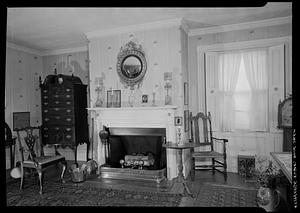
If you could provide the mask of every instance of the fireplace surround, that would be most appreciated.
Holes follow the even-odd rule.
[[[164,106],[160,107],[132,107],[110,108],[88,108],[94,121],[94,143],[97,151],[94,154],[97,161],[98,165],[105,165],[105,145],[100,141],[99,132],[105,127],[110,129],[110,134],[114,135],[125,135],[129,133],[121,132],[125,130],[130,130],[131,137],[138,137],[135,132],[135,130],[139,130],[139,136],[144,132],[140,131],[149,131],[151,132],[144,134],[156,134],[151,131],[156,131],[159,129],[157,139],[161,141],[176,141],[176,131],[174,121],[176,106]],[[177,176],[178,170],[176,160],[176,150],[165,150],[166,167],[159,172],[164,173],[168,179],[172,179]],[[140,173],[146,171],[156,171],[154,170],[142,170],[134,169],[134,173]],[[110,168],[106,167],[106,169],[120,169],[118,168]],[[119,140],[117,136],[116,136],[114,140]],[[101,173],[105,169],[102,169]]]

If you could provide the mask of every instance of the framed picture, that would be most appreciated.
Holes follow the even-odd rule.
[[[13,130],[15,130],[25,128],[30,126],[30,112],[13,112]]]
[[[148,103],[148,95],[142,95],[142,103]]]
[[[183,118],[180,116],[176,116],[174,119],[175,126],[182,126],[182,122]]]
[[[107,93],[107,108],[117,107],[121,107],[121,90],[108,90]]]
[[[188,132],[189,130],[189,110],[184,110],[184,128],[185,132]]]
[[[188,84],[186,81],[184,84],[184,105],[188,105],[188,98],[189,100],[188,93]]]

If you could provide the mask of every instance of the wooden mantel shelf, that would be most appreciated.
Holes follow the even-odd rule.
[[[139,110],[158,110],[171,109],[175,109],[178,107],[176,106],[171,105],[169,106],[161,106],[153,107],[149,106],[141,107],[125,107],[111,108],[97,107],[91,108],[87,108],[87,110],[92,111],[119,111],[128,110],[132,111]]]

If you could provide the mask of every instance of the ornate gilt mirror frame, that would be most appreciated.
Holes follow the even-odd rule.
[[[122,83],[124,83],[126,87],[127,86],[133,87],[135,85],[141,82],[145,74],[147,69],[147,65],[144,51],[142,49],[141,45],[138,45],[132,41],[130,41],[124,46],[120,48],[120,51],[117,58],[117,71]]]

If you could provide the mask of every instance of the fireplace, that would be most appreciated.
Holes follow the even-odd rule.
[[[105,127],[108,133],[107,146],[106,145],[107,160],[106,165],[112,167],[117,168],[126,167],[126,162],[128,167],[136,168],[134,163],[140,159],[141,161],[145,160],[145,162],[141,164],[143,166],[137,168],[142,169],[155,170],[162,169],[166,167],[166,150],[161,146],[165,142],[166,130],[163,128],[109,128]],[[148,163],[148,158],[151,157],[152,163]],[[127,163],[132,159],[133,163]],[[120,161],[125,161],[122,165]]]
[[[101,141],[104,145],[106,158],[105,162],[100,169],[102,177],[111,177],[119,179],[135,179],[152,180],[159,182],[166,178],[166,149],[162,146],[166,141],[166,128],[147,128],[125,127],[104,127],[104,131],[100,132]]]
[[[116,173],[120,173],[121,166],[119,161],[124,157],[134,153],[125,153],[123,146],[130,141],[137,146],[145,147],[146,144],[154,143],[153,146],[159,147],[165,141],[176,141],[176,134],[174,121],[176,106],[164,106],[160,107],[132,107],[110,108],[88,108],[94,121],[93,134],[94,132],[93,140],[95,153],[93,152],[94,157],[99,165],[101,165],[100,177],[106,177],[113,176],[105,171],[113,171]],[[176,159],[177,154],[176,150],[167,149],[157,150],[153,148],[158,154],[155,154],[157,160],[159,155],[160,158],[154,168],[142,169],[131,169],[127,167],[122,170],[123,172],[129,170],[129,174],[121,174],[125,176],[142,174],[143,173],[152,177],[159,176],[165,176],[170,180],[176,177],[178,171]],[[109,129],[110,138],[112,139],[112,145],[110,153],[117,153],[110,156],[106,151],[105,145],[101,140],[99,136],[99,131],[103,130],[104,126]],[[188,174],[190,167],[188,160],[184,162],[184,174]],[[147,151],[141,149],[133,152],[137,154],[147,153]],[[118,146],[122,147],[122,154],[117,147]],[[109,162],[106,160],[105,156],[110,157]],[[139,140],[141,136],[144,140]],[[116,148],[118,151],[114,152]]]

